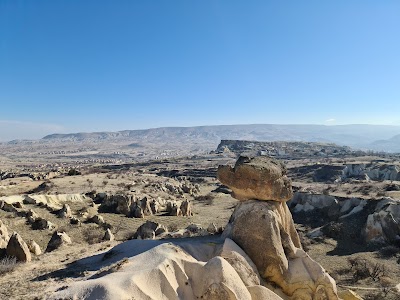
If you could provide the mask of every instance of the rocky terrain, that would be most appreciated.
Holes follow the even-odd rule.
[[[0,171],[0,199],[1,299],[100,299],[128,299],[146,295],[153,299],[189,299],[202,296],[207,299],[343,299],[357,299],[353,292],[366,299],[398,299],[397,286],[400,282],[400,198],[399,163],[397,154],[369,153],[331,144],[320,143],[223,141],[209,153],[186,156],[137,161],[70,163],[69,159],[58,158],[60,167],[55,170],[51,159],[44,164],[31,157],[29,167],[7,155]],[[149,275],[160,289],[150,288],[144,283]],[[255,159],[242,157],[237,161],[241,153],[256,155]],[[19,146],[28,160],[30,150]],[[271,160],[259,155],[275,156],[279,161]],[[207,278],[200,274],[213,274]]]

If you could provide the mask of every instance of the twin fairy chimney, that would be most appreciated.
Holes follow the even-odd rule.
[[[256,265],[260,274],[268,283],[279,286],[283,293],[295,300],[309,300],[338,299],[337,291],[335,282],[325,270],[306,253],[303,249],[290,212],[286,203],[292,196],[291,182],[286,175],[286,167],[278,161],[266,156],[260,156],[252,158],[241,156],[233,168],[229,166],[219,166],[218,171],[218,178],[220,182],[232,189],[232,196],[241,201],[235,209],[224,232],[224,236],[231,239],[243,249]]]

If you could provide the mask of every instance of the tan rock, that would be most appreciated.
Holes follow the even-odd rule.
[[[283,300],[282,298],[267,288],[263,286],[259,285],[254,285],[256,286],[251,286],[247,287],[247,288],[251,295],[251,299],[254,300],[262,299],[263,300]]]
[[[6,248],[9,240],[9,237],[7,227],[3,224],[1,220],[0,221],[0,249],[2,249]]]
[[[42,251],[40,247],[35,241],[31,240],[27,243],[29,249],[31,253],[35,254],[37,256],[43,253],[42,252]]]
[[[287,202],[292,196],[291,182],[286,175],[286,168],[277,160],[265,156],[261,156],[250,158],[241,156],[238,160],[233,168],[229,166],[219,166],[218,171],[218,179],[225,185],[232,189],[233,193],[233,197],[239,200],[272,200],[280,202]]]
[[[190,201],[189,200],[185,200],[181,203],[180,210],[183,216],[192,216],[193,214],[192,209],[192,205]]]
[[[289,210],[286,204],[274,201],[259,201],[253,200],[240,203],[236,208],[224,232],[225,236],[231,238],[238,246],[242,248],[255,264],[262,277],[280,287],[285,294],[295,299],[338,299],[335,282],[320,265],[311,259],[303,250]]]
[[[18,261],[27,262],[31,261],[31,255],[29,249],[27,245],[23,240],[21,236],[18,233],[14,232],[11,237],[8,243],[7,247],[6,252],[8,256],[16,257]]]

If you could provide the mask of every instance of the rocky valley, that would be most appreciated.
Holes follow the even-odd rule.
[[[358,150],[345,146],[320,142],[223,140],[216,144],[211,138],[208,143],[194,143],[198,136],[186,144],[172,143],[160,144],[149,138],[149,143],[131,140],[124,146],[130,154],[120,153],[118,143],[110,143],[109,136],[62,136],[65,147],[59,148],[59,136],[46,137],[43,141],[17,142],[2,145],[0,179],[0,246],[1,298],[12,299],[304,299],[400,299],[400,169],[399,156],[395,154]],[[99,147],[108,153],[100,158]]]

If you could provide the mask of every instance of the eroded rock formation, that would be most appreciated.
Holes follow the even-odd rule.
[[[218,169],[218,177],[221,182],[232,189],[234,197],[242,201],[236,208],[224,232],[224,236],[230,238],[241,247],[255,264],[261,276],[269,282],[278,285],[285,294],[296,300],[323,299],[338,299],[335,282],[318,263],[311,259],[302,248],[291,214],[286,204],[292,195],[290,180],[286,176],[286,172],[284,166],[276,160],[263,156],[254,158],[240,157],[234,168],[223,166]]]

